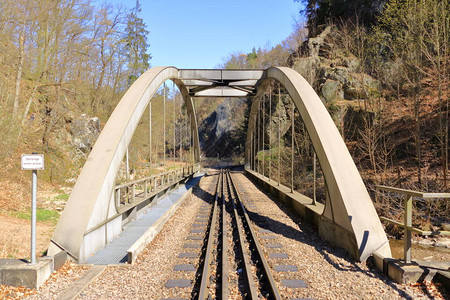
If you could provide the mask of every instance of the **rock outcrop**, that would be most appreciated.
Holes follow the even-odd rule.
[[[199,127],[199,137],[202,154],[207,157],[231,157],[237,155],[242,155],[245,147],[245,116],[248,110],[248,106],[245,99],[241,98],[231,98],[226,100],[217,107],[215,111],[202,121]]]
[[[81,116],[70,121],[69,131],[72,137],[72,141],[73,145],[84,153],[89,153],[93,146],[101,131],[99,118],[95,117],[89,118],[86,114],[82,114]]]
[[[320,97],[325,103],[333,105],[340,100],[363,100],[372,97],[377,97],[381,86],[380,82],[369,75],[361,72],[361,64],[360,60],[351,54],[334,46],[332,40],[333,28],[329,25],[321,34],[314,38],[309,39],[303,43],[298,54],[290,57],[289,61],[292,68],[296,70],[315,87]]]

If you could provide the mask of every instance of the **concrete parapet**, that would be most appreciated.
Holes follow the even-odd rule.
[[[12,259],[0,259],[0,284],[12,286],[24,286],[27,288],[39,288],[54,271],[54,261],[53,257],[44,257],[37,260],[37,263],[33,265],[24,260]]]

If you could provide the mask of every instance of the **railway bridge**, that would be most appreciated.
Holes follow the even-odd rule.
[[[364,261],[375,252],[384,257],[391,255],[387,238],[365,186],[344,142],[326,108],[313,89],[302,76],[290,68],[274,67],[264,70],[210,70],[178,69],[174,67],[155,67],[144,73],[127,91],[113,112],[96,142],[81,172],[55,230],[47,254],[54,256],[64,251],[75,261],[83,262],[118,236],[123,228],[124,221],[134,218],[141,208],[150,203],[152,198],[165,191],[167,182],[185,181],[197,171],[200,160],[199,138],[193,97],[252,97],[245,151],[245,171],[251,176],[266,182],[269,189],[284,199],[290,199],[288,187],[267,183],[256,161],[258,146],[256,141],[257,131],[257,120],[263,97],[272,82],[280,84],[289,94],[304,123],[319,164],[322,170],[326,189],[325,204],[317,203],[305,196],[293,204],[301,214],[316,224],[322,237],[347,251],[357,260]],[[181,92],[189,118],[193,166],[155,178],[136,182],[131,185],[121,186],[133,190],[131,199],[121,202],[120,188],[116,183],[117,174],[140,119],[159,87],[168,80],[173,81]],[[142,192],[136,201],[134,189],[140,184]]]

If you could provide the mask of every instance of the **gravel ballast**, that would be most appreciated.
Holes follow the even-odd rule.
[[[406,298],[423,299],[444,299],[438,292],[427,290],[425,294],[419,287],[396,284],[369,264],[355,262],[344,250],[338,249],[321,239],[311,226],[305,223],[262,192],[240,172],[234,172],[233,177],[243,198],[254,203],[248,209],[255,230],[258,234],[260,244],[281,244],[280,248],[263,247],[284,299],[301,298],[326,299],[402,299]],[[197,254],[201,249],[184,248],[184,244],[196,242],[187,238],[193,235],[205,235],[201,232],[191,233],[197,216],[205,205],[213,196],[217,177],[209,175],[202,178],[198,188],[194,188],[192,195],[188,197],[158,235],[142,252],[134,265],[110,266],[79,295],[78,299],[143,299],[190,298],[193,286],[169,288],[165,287],[169,280],[181,279],[194,281],[196,272],[188,271],[174,271],[175,266],[192,264],[197,267],[199,263]],[[26,299],[53,299],[91,267],[68,264],[63,273],[57,272],[34,294]],[[293,282],[292,280],[302,280],[306,286],[296,288],[281,284]],[[288,265],[287,271],[274,271],[281,265]],[[195,253],[187,256],[181,253]]]

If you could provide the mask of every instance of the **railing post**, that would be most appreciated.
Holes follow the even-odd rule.
[[[281,178],[281,162],[280,164],[281,158],[281,141],[280,143],[281,137],[281,111],[280,113],[281,110],[279,106],[281,106],[281,98],[280,85],[278,88],[278,101],[277,106],[278,114],[278,186],[280,186]]]
[[[253,132],[251,132],[250,135],[251,144],[250,145],[250,158],[249,156],[250,169],[252,169],[253,163]]]
[[[405,195],[404,206],[404,255],[404,259],[406,263],[411,263],[411,242],[412,234],[411,230],[412,224],[412,196],[408,195]]]
[[[272,110],[271,105],[272,107],[271,95],[272,91],[270,86],[269,91],[269,164],[268,179],[270,182],[271,175],[272,157],[272,149],[271,145],[272,137]]]
[[[313,149],[313,205],[315,205],[317,204],[316,199],[316,187],[317,189],[316,182],[317,178],[316,177],[316,167],[317,163],[316,161],[317,159],[315,151]]]
[[[173,107],[174,125],[174,129],[173,133],[174,137],[174,148],[173,152],[174,156],[173,158],[175,163],[176,159],[176,119],[176,98],[174,95],[173,100]],[[172,80],[172,89],[174,92],[174,83]]]
[[[126,181],[129,181],[130,179],[130,175],[129,160],[129,150],[127,146],[126,155]]]
[[[163,167],[164,173],[166,170],[166,91],[165,93],[166,85],[164,81],[163,88],[163,146],[164,144],[163,151]]]
[[[257,121],[256,123],[257,118],[255,115],[254,123],[253,140],[253,171],[255,171],[256,173],[257,167],[257,163],[256,159],[257,155],[257,137],[256,139],[257,133]]]
[[[152,104],[151,106],[152,102],[150,99],[149,106],[149,157],[150,169],[151,171],[152,163]]]
[[[135,184],[132,184],[132,192],[131,203],[134,203],[135,201]]]
[[[257,150],[256,155],[258,156],[260,149],[261,125],[260,115],[261,107],[261,102],[258,102],[258,112],[257,117],[258,129]],[[260,160],[257,156],[257,173],[260,174],[261,174],[260,164]]]
[[[265,177],[265,105],[266,95],[264,94],[262,98],[264,100],[262,104],[262,152],[263,156],[262,167],[262,176]]]
[[[294,136],[295,132],[294,123],[294,103],[292,100],[291,111],[292,111],[291,120],[292,133],[291,138],[291,193],[293,193],[294,189],[294,166]]]
[[[147,193],[148,184],[146,179],[144,182],[144,196],[145,200],[147,197],[148,191]]]

